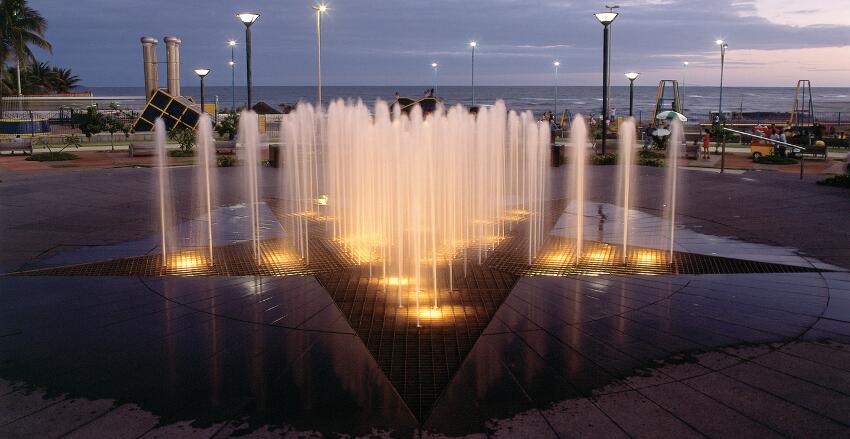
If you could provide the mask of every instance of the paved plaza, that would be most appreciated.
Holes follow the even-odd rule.
[[[49,173],[0,173],[0,437],[312,437],[341,435],[407,437],[846,437],[850,429],[850,191],[824,187],[790,173],[752,171],[731,175],[685,169],[674,253],[697,268],[666,270],[569,270],[561,264],[529,273],[487,264],[456,275],[457,291],[446,294],[443,319],[415,332],[402,311],[393,309],[367,267],[344,267],[344,261],[326,259],[309,270],[211,272],[196,276],[147,271],[138,263],[158,254],[154,169],[122,168]],[[622,217],[629,215],[637,248],[664,253],[663,169],[640,167],[634,209],[625,213],[615,205],[614,167],[592,167],[583,228],[588,241],[615,249],[622,241]],[[563,166],[553,172],[551,243],[566,241],[577,234],[574,202],[566,197]],[[238,168],[222,169],[216,218],[221,223],[240,219]],[[276,173],[263,169],[263,229],[278,230]],[[178,166],[171,177],[178,201],[191,197],[192,168]],[[215,237],[217,251],[238,253],[238,232]],[[129,266],[120,276],[97,271],[106,264]]]

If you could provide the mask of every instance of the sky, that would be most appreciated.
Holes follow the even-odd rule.
[[[439,62],[439,82],[444,85],[468,85],[471,60],[469,40],[478,41],[475,56],[476,85],[550,85],[553,81],[553,60],[560,60],[559,82],[563,85],[597,85],[601,80],[602,27],[591,14],[604,10],[604,2],[568,0],[328,0],[329,10],[322,18],[322,76],[324,85],[419,85],[433,83],[432,61]],[[793,86],[798,79],[810,79],[814,86],[850,87],[850,9],[844,0],[621,0],[618,19],[612,25],[612,71],[614,85],[627,85],[626,71],[642,72],[638,84],[653,85],[662,79],[686,79],[689,85],[716,85],[719,75],[720,55],[714,40],[721,38],[729,42],[724,82],[730,86]],[[237,80],[244,81],[244,27],[233,14],[249,10],[262,14],[252,28],[254,85],[315,85],[316,35],[313,0],[28,0],[48,21],[47,39],[53,44],[52,54],[38,53],[40,59],[74,70],[85,86],[143,86],[140,37],[148,35],[159,39],[158,61],[165,61],[164,35],[181,37],[181,78],[195,78],[192,69],[203,65],[213,70],[206,80],[209,85],[230,85],[230,39],[237,39]],[[165,84],[165,66],[160,67],[160,84]],[[686,73],[682,62],[689,61]]]

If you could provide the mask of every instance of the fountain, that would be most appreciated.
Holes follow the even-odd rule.
[[[619,197],[622,208],[623,221],[622,244],[622,262],[625,266],[628,262],[629,226],[629,221],[633,187],[636,183],[634,176],[635,136],[636,131],[634,119],[629,118],[619,126],[618,147],[618,153]]]
[[[379,271],[385,290],[395,290],[397,305],[404,306],[409,300],[418,310],[421,298],[427,298],[430,309],[438,309],[439,290],[453,290],[455,264],[482,263],[520,220],[526,223],[527,259],[530,265],[548,233],[544,228],[546,186],[549,158],[548,126],[535,122],[531,113],[513,114],[500,102],[473,115],[461,106],[442,108],[427,116],[418,107],[405,114],[379,100],[372,115],[365,103],[338,100],[329,104],[326,114],[308,104],[301,104],[282,124],[283,176],[281,192],[287,207],[289,238],[306,263],[309,259],[310,236],[318,236],[318,228],[309,224],[321,217],[330,220],[328,235],[357,263]],[[319,207],[328,212],[320,216]]]
[[[576,231],[575,246],[574,253],[576,266],[580,263],[583,250],[584,232],[585,183],[585,172],[588,165],[586,156],[588,147],[587,132],[587,126],[583,117],[579,114],[572,122],[570,137],[571,148],[573,152],[571,160],[571,177],[570,181],[572,189],[571,195],[572,201],[575,205],[576,214]]]
[[[673,121],[671,133],[668,141],[667,152],[667,162],[666,185],[667,191],[666,198],[667,207],[665,214],[669,222],[669,254],[668,263],[672,263],[674,254],[675,236],[676,210],[679,183],[678,166],[678,160],[683,143],[684,136],[682,122],[677,119]]]
[[[195,201],[200,215],[196,216],[205,219],[205,226],[203,232],[196,231],[192,234],[193,244],[207,248],[207,265],[213,265],[214,261],[213,255],[212,212],[213,202],[212,195],[214,191],[213,174],[217,168],[215,142],[212,136],[211,118],[205,112],[200,118],[196,133]]]
[[[260,175],[259,170],[260,165],[259,146],[259,127],[257,114],[252,111],[242,111],[239,118],[238,140],[242,177],[246,190],[245,198],[249,212],[247,216],[250,226],[249,238],[252,245],[253,255],[257,264],[261,263],[260,234],[260,217],[259,182]]]
[[[170,244],[174,242],[172,235],[172,207],[171,188],[169,180],[168,156],[166,140],[166,130],[164,122],[160,119],[156,119],[154,126],[155,147],[157,162],[157,185],[159,206],[160,233],[161,237],[160,242],[163,266],[168,266],[168,258],[170,251]]]

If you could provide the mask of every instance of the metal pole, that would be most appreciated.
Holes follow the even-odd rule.
[[[723,122],[724,117],[722,109],[723,93],[723,82],[725,62],[725,44],[721,44],[721,67],[720,84],[719,97],[718,120],[718,126]],[[719,146],[721,141],[722,130],[718,130],[718,134],[717,143],[716,147],[715,152],[717,152],[717,146]],[[721,166],[721,173],[723,169]],[[723,161],[721,158],[721,164]]]
[[[200,98],[201,114],[205,113],[204,102],[205,101],[204,96],[204,76],[200,76]]]
[[[557,124],[558,116],[558,111],[557,107],[558,99],[558,67],[557,64],[554,68],[554,114],[556,118],[556,122]]]
[[[234,54],[235,50],[233,45],[231,45],[231,60],[232,86],[231,95],[232,93],[232,108],[231,106],[232,111],[236,111],[235,98],[235,58]]]
[[[316,8],[316,15],[317,37],[317,95],[318,97],[317,102],[317,106],[321,109],[322,103],[322,92],[321,69],[321,10],[318,8]]]
[[[438,79],[437,81],[438,71],[438,66],[436,66],[433,68],[434,72],[434,94],[435,98],[437,94],[437,85]]]
[[[470,91],[472,92],[471,107],[475,107],[475,88],[474,77],[475,79],[474,72],[474,61],[475,45],[472,46],[471,70],[471,86],[472,90]]]
[[[629,98],[629,117],[633,116],[633,112],[634,90],[634,79],[630,79]]]
[[[601,144],[602,148],[602,155],[606,154],[606,141],[608,130],[608,92],[609,42],[609,26],[606,24],[603,31],[603,108],[602,133],[602,140]]]
[[[680,100],[681,102],[681,110],[683,114],[686,112],[685,100],[686,96],[686,76],[687,68],[688,64],[684,64],[683,74],[682,81],[682,95]]]
[[[250,111],[252,104],[252,75],[251,58],[252,48],[250,24],[246,24],[246,69],[247,91],[247,105],[246,109]]]

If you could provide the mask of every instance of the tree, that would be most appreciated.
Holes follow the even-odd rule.
[[[51,90],[58,93],[66,93],[77,87],[80,80],[78,76],[72,74],[72,70],[58,67],[52,67],[53,77],[54,82]]]
[[[90,139],[95,134],[102,132],[106,127],[106,118],[99,112],[95,106],[89,106],[82,123],[78,127],[86,137]]]
[[[22,93],[21,80],[21,67],[31,64],[35,59],[32,48],[36,47],[52,52],[52,46],[44,37],[47,26],[47,22],[41,14],[29,6],[26,0],[1,0],[0,5],[0,41],[4,47],[0,52],[0,60],[4,63],[11,57],[15,58],[16,66],[18,93]]]
[[[219,122],[215,127],[215,131],[221,136],[227,135],[229,140],[233,140],[235,133],[236,133],[239,121],[239,115],[235,110],[228,113],[221,118]]]

